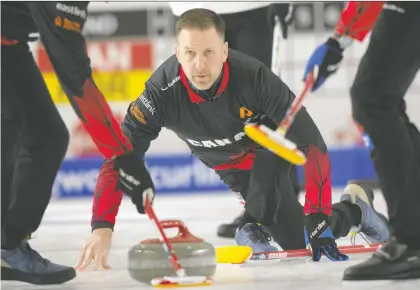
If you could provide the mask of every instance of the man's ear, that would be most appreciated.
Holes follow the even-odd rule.
[[[225,42],[223,46],[223,61],[225,62],[227,60],[228,54],[228,42]]]

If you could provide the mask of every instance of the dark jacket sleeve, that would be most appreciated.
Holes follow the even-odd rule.
[[[29,2],[28,6],[34,22],[36,26],[43,44],[62,87],[82,123],[101,152],[107,159],[131,150],[131,146],[122,133],[120,126],[114,117],[110,108],[103,95],[92,79],[92,72],[86,46],[85,40],[81,32],[87,17],[87,8],[88,2]]]
[[[135,151],[142,157],[144,157],[144,155],[149,148],[151,141],[157,138],[163,126],[162,117],[157,108],[163,106],[154,92],[146,84],[146,89],[135,101],[130,104],[129,108],[122,124],[122,128],[124,133],[132,143]]]
[[[295,96],[286,84],[266,66],[262,65],[256,75],[254,87],[255,89],[254,96],[256,96],[256,104],[259,111],[268,116],[268,118],[278,126],[284,117],[286,112],[294,100]]]
[[[162,117],[158,110],[164,106],[159,100],[159,96],[146,86],[145,91],[133,102],[130,105],[122,125],[124,133],[132,143],[134,147],[134,151],[143,157],[150,145],[151,141],[157,138],[163,124],[161,121]],[[91,221],[93,230],[97,228],[113,228],[115,223],[117,213],[122,197],[122,192],[115,189],[118,181],[118,173],[114,168],[113,160],[109,160],[104,163],[101,169],[96,187]]]

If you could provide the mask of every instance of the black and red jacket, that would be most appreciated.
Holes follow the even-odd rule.
[[[253,164],[245,162],[236,162],[242,155],[251,150],[254,143],[243,133],[244,123],[258,116],[266,115],[277,125],[281,120],[294,98],[293,94],[283,82],[265,66],[258,61],[236,51],[229,50],[229,56],[223,66],[222,75],[214,94],[197,93],[189,83],[175,56],[168,59],[151,77],[146,83],[146,89],[136,101],[131,104],[122,126],[125,134],[132,142],[136,151],[141,155],[145,153],[151,141],[157,137],[161,128],[165,127],[174,132],[188,145],[194,155],[208,166],[217,170],[229,169],[248,170]]]
[[[222,74],[214,93],[206,92],[198,93],[189,83],[176,57],[172,56],[157,69],[146,83],[145,89],[137,99],[130,104],[127,114],[122,125],[123,131],[130,140],[139,156],[143,156],[148,149],[152,140],[156,139],[162,127],[171,130],[188,145],[194,155],[209,167],[214,169],[218,172],[228,170],[250,170],[253,164],[255,143],[244,134],[244,123],[251,121],[257,121],[265,116],[270,119],[272,124],[279,124],[295,97],[286,84],[267,67],[255,59],[233,50],[229,50],[227,61],[223,65]],[[115,187],[119,174],[113,170],[112,162],[106,162],[102,169],[97,187],[95,198],[93,222],[93,228],[102,227],[112,227],[123,194],[115,192]]]

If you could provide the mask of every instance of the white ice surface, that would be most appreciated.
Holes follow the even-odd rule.
[[[317,290],[342,289],[371,290],[376,289],[387,290],[394,289],[403,290],[420,289],[420,280],[396,282],[386,281],[364,282],[343,282],[341,278],[345,268],[366,259],[370,254],[364,255],[353,255],[349,262],[331,262],[325,259],[320,263],[307,262],[303,260],[270,262],[246,267],[235,265],[219,265],[215,277],[215,282],[213,286],[198,289],[252,290],[257,289],[288,289],[292,290],[303,289]],[[78,275],[76,279],[62,285],[50,286],[37,286],[16,282],[2,282],[2,289],[8,290],[51,289],[73,290],[144,289],[153,289],[152,287],[135,281],[130,278],[127,271],[127,251],[139,241],[147,238],[158,237],[157,233],[152,224],[146,217],[138,215],[128,199],[124,199],[120,209],[114,236],[109,262],[113,269],[109,271],[87,271]],[[72,200],[58,200],[52,201],[45,215],[43,223],[30,244],[47,258],[55,262],[70,265],[75,264],[83,244],[90,234],[91,199],[77,199]],[[194,235],[201,237],[217,246],[234,244],[233,240],[217,238],[216,233],[218,225],[230,221],[241,212],[241,208],[233,194],[219,194],[168,196],[160,196],[155,199],[155,208],[159,219],[178,219],[184,221]],[[375,201],[375,205],[380,212],[386,213],[386,207],[381,194],[377,193]],[[349,238],[339,239],[339,244],[349,244]],[[334,196],[335,201],[339,198],[340,190],[336,190]]]

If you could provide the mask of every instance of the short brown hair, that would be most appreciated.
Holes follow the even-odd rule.
[[[223,19],[217,14],[212,10],[200,8],[191,9],[184,12],[179,18],[176,23],[175,30],[175,35],[177,38],[182,29],[191,28],[202,30],[206,30],[214,27],[217,32],[224,40],[225,38],[225,23]]]

